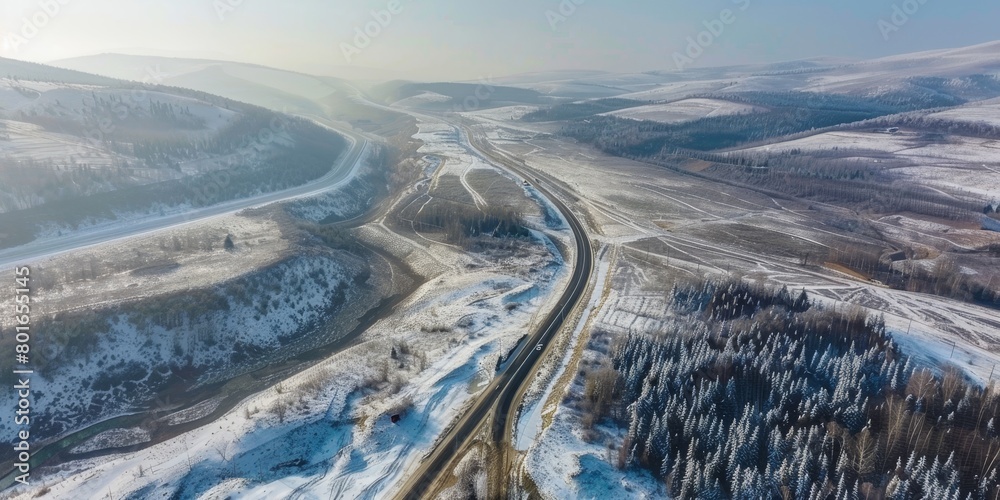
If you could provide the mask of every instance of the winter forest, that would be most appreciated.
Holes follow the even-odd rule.
[[[1000,439],[993,416],[1000,412],[1000,399],[992,386],[984,389],[967,382],[957,370],[932,371],[914,366],[886,331],[882,320],[858,309],[836,310],[811,301],[804,291],[798,294],[730,279],[674,286],[670,302],[671,326],[657,333],[630,333],[611,341],[600,367],[594,367],[586,374],[583,425],[592,440],[600,439],[598,429],[607,422],[626,430],[624,441],[614,447],[619,468],[645,468],[666,485],[668,493],[678,498],[941,499],[979,499],[998,498],[997,473]]]

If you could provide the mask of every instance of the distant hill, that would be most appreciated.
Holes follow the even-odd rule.
[[[911,85],[924,86],[929,82],[940,82],[932,87],[949,87],[953,93],[973,92],[968,97],[979,98],[992,92],[981,92],[983,86],[994,85],[981,80],[995,80],[1000,73],[1000,41],[967,47],[930,51],[892,56],[848,64],[834,68],[803,83],[802,90],[849,93],[856,92],[867,92],[874,88],[887,89],[902,89]]]
[[[492,83],[452,83],[448,82],[422,83],[403,81],[392,81],[372,88],[370,92],[374,97],[387,103],[391,103],[424,95],[433,97],[422,102],[423,107],[447,109],[476,107],[482,109],[514,104],[543,104],[551,101],[535,90],[504,86]]]
[[[0,77],[13,78],[23,80],[53,82],[86,85],[114,85],[122,83],[115,79],[97,75],[30,62],[4,58],[0,58]]]
[[[157,82],[175,87],[196,90],[285,113],[328,118],[373,133],[390,136],[405,131],[413,120],[407,116],[362,105],[356,97],[358,90],[351,84],[340,78],[312,75],[251,64],[202,59],[192,59],[114,54],[102,54],[57,61],[60,66],[99,73],[117,78],[132,80],[142,80],[154,75]]]
[[[268,109],[209,93],[215,86],[226,86],[232,96],[251,95],[259,102],[272,98],[271,104],[296,102],[274,89],[234,77],[212,85],[176,87],[183,82],[212,80],[210,72],[224,74],[224,68],[212,65],[173,79],[144,78],[142,83],[31,63],[0,59],[0,228],[0,248],[27,243],[46,230],[56,232],[125,217],[152,215],[191,206],[203,206],[301,185],[325,175],[348,145],[341,136],[306,120],[284,116]],[[236,68],[245,71],[257,71],[260,81],[281,81],[284,75],[254,69]],[[324,81],[314,83],[315,95],[336,95]],[[300,97],[301,109],[320,110],[318,103]]]
[[[547,97],[580,100],[614,97],[646,101],[674,101],[712,92],[802,91],[865,95],[877,91],[887,94],[898,93],[919,96],[950,99],[955,102],[981,100],[1000,95],[1000,41],[973,46],[914,53],[861,61],[829,57],[773,63],[686,68],[682,71],[669,67],[641,73],[619,73],[577,70],[537,72],[502,77],[494,80],[500,85],[536,91]]]
[[[334,94],[348,91],[350,87],[344,81],[330,77],[321,77],[250,64],[200,59],[191,59],[115,54],[89,56],[60,60],[53,63],[62,67],[96,73],[110,77],[128,80],[145,81],[207,92],[274,110],[289,112],[316,113],[321,109],[317,104]]]

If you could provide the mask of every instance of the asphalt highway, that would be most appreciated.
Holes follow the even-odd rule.
[[[0,270],[32,263],[42,259],[93,246],[134,237],[238,212],[245,209],[259,207],[278,202],[313,196],[338,188],[350,182],[359,169],[370,145],[367,139],[352,132],[333,128],[317,121],[320,125],[345,135],[351,144],[349,151],[341,157],[326,175],[307,184],[258,196],[245,198],[171,215],[141,219],[133,222],[125,222],[88,230],[83,230],[61,237],[39,240],[17,247],[0,250]]]
[[[555,308],[551,310],[537,330],[533,332],[508,365],[478,397],[471,408],[451,429],[403,486],[401,498],[412,499],[425,498],[433,493],[432,488],[441,475],[449,470],[448,465],[485,422],[492,421],[491,438],[498,443],[504,440],[508,420],[517,413],[514,405],[521,388],[530,381],[546,351],[545,347],[557,334],[585,292],[593,270],[593,249],[584,227],[571,210],[543,185],[535,184],[534,189],[547,198],[562,214],[573,232],[576,246],[576,258],[570,283],[560,298]],[[480,156],[487,158],[486,154],[475,146],[461,127],[456,126],[459,130],[461,142]],[[534,179],[518,167],[507,164],[499,165],[524,179]]]

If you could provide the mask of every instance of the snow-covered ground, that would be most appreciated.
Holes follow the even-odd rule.
[[[561,408],[556,413],[550,426],[545,430],[527,455],[524,469],[529,472],[542,498],[569,498],[592,499],[617,498],[642,499],[665,498],[665,487],[647,472],[637,469],[620,470],[615,467],[606,445],[602,442],[588,443],[581,438],[578,418]],[[610,434],[622,432],[609,429],[602,429]]]
[[[69,135],[48,131],[38,125],[10,120],[0,120],[0,155],[14,160],[26,161],[30,160],[41,164],[50,161],[62,164],[69,164],[72,158],[76,158],[81,167],[86,166],[94,168],[111,168],[113,158],[122,158],[122,156],[94,146],[90,141]]]
[[[424,91],[422,93],[399,100],[393,105],[407,107],[418,107],[421,105],[442,103],[451,101],[452,97],[429,91]]]
[[[42,485],[16,492],[26,499],[45,486],[55,495],[91,498],[109,496],[207,498],[378,498],[388,496],[495,371],[497,361],[550,306],[568,275],[567,256],[559,255],[555,241],[569,242],[566,227],[532,216],[534,241],[515,248],[491,248],[474,255],[381,218],[353,232],[361,241],[407,263],[426,282],[347,349],[264,392],[250,396],[214,423],[138,452],[67,463],[42,477]],[[516,121],[524,107],[465,113],[494,145],[576,193],[573,206],[590,227],[592,238],[605,248],[595,274],[594,292],[579,323],[566,335],[566,350],[536,382],[519,422],[516,447],[526,453],[522,466],[545,498],[664,497],[663,486],[643,472],[617,470],[606,442],[587,443],[580,432],[575,410],[562,403],[564,394],[583,390],[577,364],[593,358],[586,348],[593,332],[656,331],[662,329],[669,279],[731,273],[806,292],[827,307],[860,306],[885,317],[887,325],[907,353],[928,366],[956,365],[975,381],[988,382],[1000,360],[1000,328],[995,311],[939,297],[887,289],[822,267],[801,265],[798,250],[828,249],[840,242],[866,238],[830,226],[815,207],[673,173],[652,166],[607,156],[589,148],[545,135],[545,131]],[[996,196],[1000,158],[996,142],[956,136],[932,143],[910,136],[837,131],[760,149],[845,150],[909,158],[916,166],[898,170],[930,184]],[[468,148],[468,143],[451,124],[419,118],[420,153],[429,159],[426,178],[417,183],[431,191],[447,178],[479,208],[499,201],[475,183],[476,174],[496,170]],[[881,66],[840,79],[835,74],[816,79],[815,84],[846,89],[873,79],[885,78],[889,68],[942,57],[939,74],[971,67],[968,55],[943,53],[923,58],[883,61]],[[888,234],[948,234],[950,244],[971,246],[978,233],[904,217],[874,221]],[[732,79],[670,84],[647,90],[654,82],[635,83],[632,98],[666,100],[731,88]],[[717,103],[685,102],[670,108],[644,110],[659,119],[734,111]],[[142,429],[128,429],[94,438],[83,449],[144,440]],[[301,212],[314,220],[337,209],[332,201]],[[417,106],[444,99],[426,93],[397,104]],[[578,83],[532,82],[534,88],[577,88]],[[764,81],[748,79],[736,83],[746,89]],[[212,401],[188,413],[211,412]],[[528,187],[523,197],[544,204]],[[234,319],[233,331],[246,327],[245,320]],[[177,422],[194,417],[180,414],[167,417]],[[500,173],[517,187],[521,179]],[[336,281],[344,277],[327,271],[326,278]]]
[[[918,366],[927,366],[939,370],[946,365],[956,365],[972,379],[982,383],[1000,378],[995,369],[1000,362],[1000,329],[994,311],[932,296],[895,291],[875,286],[847,284],[812,276],[790,274],[789,267],[763,261],[756,278],[772,284],[786,285],[792,290],[806,289],[813,301],[829,308],[843,308],[850,304],[862,304],[875,314],[884,314],[889,332]],[[553,403],[541,410],[530,406],[521,421],[520,431],[535,433],[539,421],[548,420],[538,438],[518,445],[529,444],[520,472],[530,476],[543,498],[606,498],[610,496],[634,498],[661,498],[665,495],[662,484],[640,469],[619,470],[614,465],[618,456],[617,448],[611,449],[605,440],[589,441],[581,430],[580,411],[561,396],[572,394],[578,399],[584,389],[581,377],[575,377]],[[613,264],[610,279],[614,284],[591,319],[587,332],[602,332],[600,339],[591,341],[580,362],[581,368],[598,357],[596,349],[605,349],[609,338],[636,332],[659,333],[669,312],[665,293],[648,290],[647,286],[657,284],[653,274],[662,261],[626,257]],[[610,437],[610,445],[622,443],[621,431],[597,424],[597,433]],[[692,268],[688,262],[677,262],[678,266]]]
[[[824,133],[781,143],[751,148],[743,151],[773,153],[800,150],[804,152],[836,151],[846,156],[861,158],[876,156],[869,161],[878,162],[878,155],[887,155],[910,162],[912,166],[897,168],[894,172],[916,182],[955,190],[981,194],[988,200],[1000,197],[1000,141],[995,140],[961,136],[949,136],[943,141],[929,141],[912,132],[904,132],[893,135],[875,132],[851,131],[837,131]]]
[[[804,205],[771,199],[755,193],[666,174],[661,169],[564,144],[557,140],[539,140],[526,144],[500,147],[522,153],[530,165],[563,180],[584,196],[581,205],[596,224],[595,237],[609,244],[635,246],[638,241],[656,237],[660,250],[650,251],[650,257],[693,276],[709,269],[716,273],[740,272],[762,277],[796,289],[804,287],[822,295],[867,307],[874,313],[885,313],[890,326],[906,333],[906,328],[893,321],[914,319],[914,333],[919,322],[923,322],[921,337],[929,345],[947,346],[949,355],[954,341],[958,352],[968,351],[969,357],[955,356],[954,361],[979,380],[987,379],[993,362],[1000,361],[1000,333],[992,310],[935,296],[893,290],[832,274],[819,273],[800,268],[797,259],[763,252],[777,250],[774,245],[755,246],[742,235],[729,234],[731,223],[748,224],[759,238],[776,238],[779,233],[788,237],[788,243],[814,252],[855,238],[817,223]],[[940,234],[943,243],[977,246],[996,238],[992,233],[951,229]],[[923,239],[933,235],[933,228],[916,221],[908,226],[889,221],[879,224],[880,229],[918,231]],[[978,185],[963,185],[962,189],[995,192],[986,179]],[[624,309],[612,324],[632,325],[631,313]],[[855,136],[876,135],[889,141],[904,140],[885,134],[862,134]],[[982,178],[1000,182],[998,175],[985,173]]]
[[[711,117],[762,112],[766,112],[765,108],[715,99],[706,99],[694,98],[669,103],[640,106],[606,113],[603,115],[636,120],[645,120],[663,123],[678,123]]]
[[[634,92],[656,86],[664,81],[664,76],[653,73],[613,73],[601,71],[575,70],[556,70],[558,71],[538,72],[496,78],[495,83],[534,90],[545,95],[576,98],[596,98],[614,96],[625,93]]]
[[[870,92],[874,89],[889,91],[900,87],[906,80],[916,77],[940,77],[945,78],[971,75],[996,74],[1000,71],[1000,42],[995,41],[978,45],[953,49],[945,49],[897,55],[840,66],[834,70],[810,79],[806,90],[816,90],[821,89],[834,92]]]
[[[444,175],[452,175],[460,177],[465,188],[473,198],[481,201],[482,196],[468,185],[467,176],[472,170],[481,169],[495,169],[483,159],[469,153],[459,140],[457,131],[454,126],[446,123],[432,123],[420,122],[419,131],[413,138],[424,142],[424,146],[417,151],[422,154],[445,158],[444,165],[438,169],[432,182]]]
[[[74,310],[88,310],[100,307],[193,288],[200,288],[233,279],[255,269],[262,269],[288,256],[292,244],[282,236],[279,220],[267,217],[255,217],[233,214],[175,229],[138,237],[127,241],[102,245],[50,258],[37,263],[38,274],[51,284],[43,291],[45,299],[39,312],[49,314]],[[238,245],[234,251],[227,251],[223,244],[229,234]]]
[[[509,121],[519,120],[528,114],[538,110],[539,106],[521,105],[513,105],[474,111],[464,112],[463,115],[470,115],[481,119],[492,120],[511,120]]]
[[[726,88],[732,84],[732,80],[711,80],[707,81],[685,82],[669,83],[650,89],[622,95],[617,97],[644,101],[670,101],[682,99],[694,95],[720,91]]]
[[[551,397],[552,387],[547,388],[545,397],[527,411],[520,421],[519,432],[529,435],[522,443],[522,435],[518,436],[518,449],[526,452],[521,471],[530,476],[543,498],[607,498],[611,496],[636,499],[661,498],[665,495],[664,487],[647,472],[637,469],[619,470],[614,464],[619,450],[609,448],[609,442],[585,440],[578,410],[565,405],[565,397],[571,393],[578,394],[583,390],[581,378],[574,373],[569,382],[557,388],[560,392]],[[587,343],[570,350],[563,358],[560,370],[566,370],[572,358],[581,365],[593,361],[597,355],[590,334],[597,330],[621,333],[644,331],[655,332],[666,311],[666,295],[643,292],[641,280],[634,279],[635,267],[625,264],[617,253],[604,254],[599,265],[595,290],[587,308],[591,313],[584,316],[573,335],[582,337]],[[615,442],[621,443],[622,431],[599,425],[598,432],[619,437]],[[581,354],[574,359],[578,348]],[[543,419],[549,420],[544,426]]]
[[[555,411],[562,396],[555,392],[562,389],[559,385],[563,377],[573,375],[567,372],[571,367],[572,354],[582,347],[581,342],[584,336],[584,329],[592,326],[593,319],[602,307],[610,272],[610,264],[608,256],[604,252],[598,261],[594,289],[589,301],[583,311],[580,320],[569,336],[565,349],[567,355],[562,356],[554,370],[550,370],[548,377],[540,376],[536,377],[523,402],[524,407],[517,424],[514,448],[520,451],[526,451],[535,443],[544,426],[543,418]]]
[[[838,147],[842,149],[857,149],[889,152],[895,156],[910,159],[916,163],[923,163],[956,166],[972,164],[1000,163],[1000,141],[960,136],[950,136],[942,142],[928,142],[919,137],[902,135],[888,136],[884,134],[857,132],[832,132],[804,139],[795,146],[803,146],[803,149],[829,149]]]
[[[383,498],[432,446],[434,441],[467,402],[494,376],[498,358],[515,344],[550,306],[570,272],[552,239],[571,241],[565,226],[549,226],[543,217],[533,217],[534,240],[507,248],[499,247],[472,254],[446,244],[394,232],[384,219],[363,226],[355,233],[367,245],[378,247],[405,261],[427,281],[390,314],[371,327],[354,346],[267,391],[248,398],[215,423],[138,452],[70,463],[46,475],[33,489],[16,491],[26,498],[45,486],[55,495],[97,499],[105,495],[149,497],[176,493],[185,498],[273,498],[301,494],[308,497]],[[420,123],[420,138],[426,142],[422,154],[444,159],[430,175],[436,178],[443,170],[459,176],[473,169],[493,169],[463,147],[458,136],[435,123]],[[102,437],[99,441],[142,437],[132,433]],[[480,192],[483,203],[508,202]],[[397,425],[390,422],[389,416],[398,413],[403,417]],[[241,312],[231,321],[245,321]],[[511,175],[506,182],[521,186]]]
[[[936,113],[929,115],[930,118],[936,118],[945,119],[953,121],[975,123],[984,123],[996,126],[1000,126],[1000,100],[993,99],[989,101],[976,103]]]
[[[605,278],[611,289],[597,308],[583,332],[655,331],[662,326],[669,277],[720,276],[730,272],[796,290],[802,289],[829,307],[863,306],[873,314],[883,314],[894,337],[919,364],[936,367],[951,363],[980,383],[1000,377],[993,364],[1000,364],[1000,327],[993,310],[936,296],[893,290],[821,268],[803,267],[793,255],[783,254],[780,248],[799,248],[819,252],[859,237],[820,222],[815,211],[806,204],[770,198],[757,193],[671,174],[655,167],[607,155],[542,134],[515,140],[494,140],[516,134],[527,135],[518,123],[506,124],[498,120],[481,120],[477,127],[500,149],[525,160],[530,166],[565,183],[581,198],[575,208],[589,220],[593,239],[618,250],[627,266],[614,270]],[[582,391],[579,380],[552,385],[555,376],[539,386],[542,397],[528,399],[518,427],[517,448],[528,448],[521,470],[529,474],[545,498],[562,498],[568,496],[604,498],[610,494],[634,497],[662,497],[661,486],[644,475],[616,470],[604,444],[583,442],[572,410],[559,403],[562,391]],[[991,235],[903,217],[879,222],[880,230],[914,231],[926,235],[937,235],[956,245],[981,245]],[[907,154],[915,148],[904,135],[839,133],[825,140],[861,149]],[[968,154],[991,154],[988,142],[968,139],[966,152],[957,145],[919,145],[921,155],[957,164]],[[961,181],[963,190],[988,189],[996,174],[983,169],[979,181]],[[571,347],[555,367],[577,373]],[[834,148],[822,138],[814,139],[816,148]],[[733,233],[735,227],[745,227],[749,233]]]
[[[183,315],[153,304],[132,308],[107,309],[108,305],[91,306],[84,310],[120,311],[93,318],[95,330],[74,334],[95,338],[36,342],[36,351],[51,362],[39,367],[32,382],[37,420],[50,422],[50,432],[64,433],[104,419],[129,413],[141,407],[169,376],[185,366],[198,377],[190,380],[191,385],[198,385],[222,374],[243,373],[265,362],[279,362],[279,351],[303,340],[313,325],[346,309],[351,300],[360,300],[364,294],[356,279],[362,269],[359,263],[333,255],[303,254],[245,278],[231,282],[236,288],[223,287],[201,295],[207,305],[218,299],[226,306],[195,313],[199,305],[179,305],[177,299],[167,303],[186,311]],[[16,394],[2,394],[5,407],[14,409]],[[9,432],[13,417],[0,421],[0,431]],[[270,357],[262,360],[257,352],[271,352]],[[134,292],[138,287],[124,287]]]
[[[174,180],[240,166],[246,168],[255,168],[276,149],[296,144],[287,130],[277,130],[264,141],[254,136],[243,145],[224,152],[195,151],[193,144],[225,133],[229,127],[244,117],[242,113],[189,96],[150,90],[0,79],[0,211],[20,210],[75,196],[89,196],[130,187]],[[140,151],[146,141],[169,149],[183,139],[193,143],[190,149],[179,148],[158,155]],[[138,214],[117,214],[128,217]]]
[[[118,102],[113,111],[119,119],[150,117],[150,105],[174,106],[179,112],[189,113],[192,119],[190,124],[198,126],[189,132],[193,134],[213,133],[220,130],[239,116],[237,112],[212,105],[194,98],[156,91],[139,91],[47,82],[16,81],[2,77],[0,84],[0,110],[10,116],[16,116],[20,113],[52,115],[97,127],[108,127],[108,125],[93,125],[96,118],[101,118],[98,103],[102,101]]]

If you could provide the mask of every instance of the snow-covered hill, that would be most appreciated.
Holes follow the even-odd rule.
[[[305,120],[198,91],[164,86],[166,79],[158,69],[149,71],[134,82],[95,76],[69,70],[0,59],[0,122],[0,226],[0,248],[28,243],[45,231],[64,231],[104,222],[173,211],[180,208],[201,207],[306,184],[327,174],[346,148],[346,141],[334,132]],[[328,96],[332,90],[322,81],[303,77],[289,83],[289,92],[304,92],[316,96]],[[240,67],[229,68],[254,81],[273,82],[285,76],[277,71]]]
[[[347,90],[343,81],[335,78],[315,76],[249,64],[207,60],[113,54],[99,55],[60,60],[52,63],[60,67],[90,72],[125,80],[142,81],[154,75],[159,84],[187,88],[224,96],[237,100],[284,112],[301,112],[316,113],[320,109],[315,103]]]
[[[322,324],[356,308],[352,304],[374,286],[366,283],[367,266],[355,256],[322,253],[304,254],[210,289],[183,292],[129,305],[114,306],[93,312],[71,313],[51,319],[39,319],[53,334],[39,338],[34,347],[38,354],[37,376],[33,381],[36,412],[32,433],[39,439],[48,439],[110,417],[146,410],[153,395],[184,379],[194,387],[214,381],[226,380],[280,360],[314,346],[331,342],[346,331],[317,332]],[[15,393],[4,393],[4,408],[16,408]],[[13,417],[0,422],[0,432],[9,432]],[[352,316],[344,316],[345,326]]]

